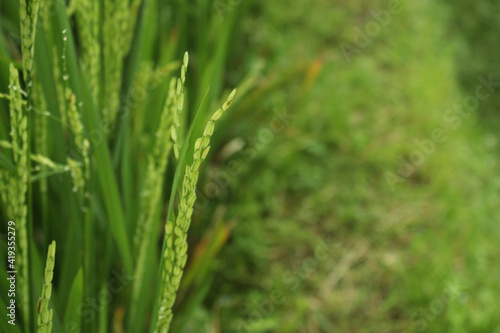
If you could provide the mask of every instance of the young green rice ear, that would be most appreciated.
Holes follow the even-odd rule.
[[[68,164],[70,168],[74,186],[74,192],[80,191],[82,194],[85,187],[85,182],[90,178],[90,161],[89,152],[90,144],[88,140],[84,135],[84,127],[76,105],[75,96],[68,87],[66,88],[67,114],[71,131],[73,133],[75,145],[79,151],[83,159],[83,165],[68,157]]]
[[[165,238],[166,244],[164,256],[163,279],[164,283],[163,288],[160,294],[160,306],[156,323],[155,332],[168,332],[173,317],[172,310],[175,300],[177,292],[180,286],[184,268],[187,261],[187,235],[192,217],[194,204],[196,200],[196,186],[199,176],[199,169],[208,154],[210,141],[212,135],[215,127],[215,123],[230,106],[236,93],[236,88],[229,96],[223,106],[216,111],[208,122],[201,138],[197,139],[195,143],[193,155],[194,159],[191,165],[186,166],[186,170],[184,176],[178,214],[175,224],[168,220],[165,229]]]
[[[152,237],[151,233],[159,224],[158,211],[161,206],[162,191],[162,187],[168,159],[172,148],[172,143],[170,140],[170,132],[173,121],[173,115],[175,112],[175,84],[176,80],[172,78],[170,84],[168,95],[164,105],[158,129],[155,136],[156,140],[152,152],[149,156],[145,184],[141,197],[140,215],[136,233],[135,244],[139,251],[134,274],[135,280],[132,293],[131,316],[133,316],[136,312],[134,308],[138,306],[144,281],[148,250]]]
[[[81,37],[83,52],[82,56],[83,64],[88,74],[88,81],[94,101],[97,103],[100,89],[100,73],[101,65],[100,61],[101,45],[99,42],[99,13],[99,2],[91,0],[83,0],[78,2],[76,9],[77,22],[79,27],[78,31]]]
[[[142,248],[144,230],[149,229],[150,219],[152,216],[152,209],[160,205],[161,193],[161,188],[163,181],[163,175],[166,169],[168,160],[172,146],[172,144],[169,139],[171,128],[173,121],[173,115],[175,112],[175,80],[173,77],[170,82],[168,95],[163,108],[159,126],[156,132],[155,141],[152,152],[148,155],[148,161],[145,184],[141,196],[141,203],[139,219],[134,239],[134,245],[139,248]],[[140,259],[138,264],[141,264]],[[139,251],[139,257],[141,256]]]
[[[28,190],[29,169],[28,164],[29,160],[28,141],[28,118],[26,110],[24,110],[21,89],[19,78],[19,73],[11,63],[10,68],[10,87],[9,85],[11,132],[13,158],[16,169],[15,175],[9,175],[9,205],[11,208],[11,215],[16,223],[16,227],[18,232],[19,256],[17,257],[19,276],[19,293],[21,302],[21,308],[26,325],[29,325],[30,320],[29,297],[29,263],[27,213],[28,209],[26,202],[26,198]]]
[[[181,131],[181,119],[184,100],[184,88],[186,76],[186,73],[189,61],[189,57],[186,51],[183,60],[183,64],[181,68],[181,77],[177,81],[175,103],[174,124],[172,125],[171,134],[172,140],[174,144],[174,156],[178,161],[180,152],[180,147],[182,147],[183,142]]]
[[[114,127],[117,117],[120,104],[120,92],[123,76],[123,69],[126,57],[130,50],[133,38],[133,34],[137,21],[137,17],[140,1],[134,0],[131,6],[129,0],[117,0],[115,1],[104,1],[104,23],[102,29],[103,49],[104,84],[104,94],[103,117],[106,122]]]
[[[23,68],[26,82],[28,87],[32,86],[31,77],[31,73],[33,68],[36,28],[38,20],[38,14],[40,6],[40,0],[20,0],[20,12],[19,10],[21,25],[21,32],[22,38],[21,45],[23,60]]]
[[[48,309],[52,291],[52,285],[53,273],[55,265],[56,242],[52,241],[48,248],[48,251],[45,269],[44,278],[42,286],[42,292],[38,302],[37,311],[37,333],[50,333],[52,329],[52,320],[53,310]]]

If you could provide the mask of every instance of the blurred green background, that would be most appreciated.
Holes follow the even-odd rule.
[[[500,332],[500,283],[499,250],[500,191],[498,131],[500,127],[500,49],[498,41],[500,3],[491,0],[469,1],[354,0],[283,1],[237,0],[194,1],[169,1],[164,10],[154,14],[159,28],[148,35],[171,41],[142,50],[160,63],[179,58],[187,49],[194,63],[188,72],[187,93],[197,97],[187,105],[192,116],[206,87],[211,85],[206,105],[215,105],[225,88],[239,86],[242,97],[215,131],[213,152],[199,183],[199,198],[190,233],[190,260],[175,310],[172,332]],[[4,12],[2,27],[4,32],[17,30]]]
[[[258,151],[249,158],[244,149],[236,154],[246,167],[229,181],[215,200],[225,214],[225,219],[235,223],[229,240],[216,260],[214,283],[203,308],[199,310],[200,321],[207,320],[213,332],[460,332],[500,332],[499,305],[498,232],[500,179],[497,175],[499,156],[497,140],[500,77],[498,3],[493,1],[457,1],[451,2],[419,1],[303,1],[261,2],[258,13],[244,20],[253,56],[263,58],[272,72],[282,72],[304,65],[300,71],[255,104],[244,124],[236,123],[238,138]],[[267,134],[276,110],[290,114],[290,123],[279,133]],[[494,80],[489,96],[475,104],[476,89],[482,80]],[[222,166],[212,165],[216,173]]]

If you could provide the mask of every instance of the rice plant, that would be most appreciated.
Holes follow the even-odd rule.
[[[83,0],[66,2],[57,0],[13,0],[0,5],[1,36],[0,43],[0,161],[1,215],[4,221],[14,220],[16,227],[16,325],[0,326],[3,330],[13,332],[168,332],[175,313],[174,306],[188,258],[188,236],[196,198],[196,189],[203,161],[208,157],[216,122],[234,101],[236,91],[225,90],[223,70],[227,59],[231,34],[239,12],[235,10],[223,21],[212,11],[205,11],[205,30],[220,33],[212,39],[210,48],[205,48],[207,41],[193,40],[185,24],[189,16],[184,4],[168,4],[158,0]],[[196,59],[193,73],[188,67],[190,57]],[[0,305],[9,303],[5,295],[0,295]],[[58,262],[55,266],[55,241],[58,245]],[[49,247],[45,267],[43,248]],[[171,21],[167,21],[159,13],[167,14]],[[210,2],[205,0],[203,6],[210,9]],[[6,249],[2,245],[0,253],[6,256]]]

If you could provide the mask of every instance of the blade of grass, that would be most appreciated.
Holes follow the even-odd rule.
[[[204,299],[205,299],[213,284],[215,279],[213,276],[210,276],[203,281],[202,285],[197,288],[190,296],[186,301],[182,308],[179,312],[177,319],[172,325],[171,332],[181,332],[185,331],[186,327],[192,319],[192,315],[196,309],[200,307]]]
[[[69,294],[68,300],[66,304],[66,310],[64,315],[63,326],[66,329],[70,328],[72,332],[80,332],[81,320],[80,305],[82,304],[83,298],[84,287],[83,274],[83,268],[80,268],[72,283],[72,285]]]
[[[100,303],[99,314],[99,330],[98,328],[99,333],[104,333],[108,332],[108,303],[110,302],[102,302]],[[101,288],[101,294],[103,292],[102,291],[107,292],[107,286],[104,282]]]
[[[179,291],[180,298],[184,295],[192,284],[201,284],[208,272],[217,254],[227,241],[230,235],[233,225],[221,222],[219,222],[209,231],[194,250],[193,258],[187,270]]]
[[[121,174],[120,178],[125,207],[127,207],[127,216],[134,216],[130,211],[135,205],[133,198],[133,194],[136,190],[130,180],[133,179],[131,167],[132,163],[132,159],[130,155],[130,111],[128,105],[124,105],[118,118],[119,121],[118,126],[117,145],[115,148],[114,160],[115,168],[118,168],[118,161],[120,162]],[[126,61],[126,66],[127,70],[123,77],[124,83],[122,88],[125,96],[128,96],[138,70],[142,56],[142,50],[144,46],[145,35],[145,14],[151,1],[144,0],[140,10],[137,26],[130,54]],[[129,232],[136,225],[128,221]]]

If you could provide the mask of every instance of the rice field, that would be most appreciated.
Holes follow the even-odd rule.
[[[281,2],[208,0],[188,1],[131,0],[11,0],[0,2],[0,255],[5,259],[0,270],[0,332],[211,332],[500,332],[497,318],[500,269],[496,269],[500,188],[498,144],[498,68],[496,4],[492,1],[464,2],[353,1]]]

